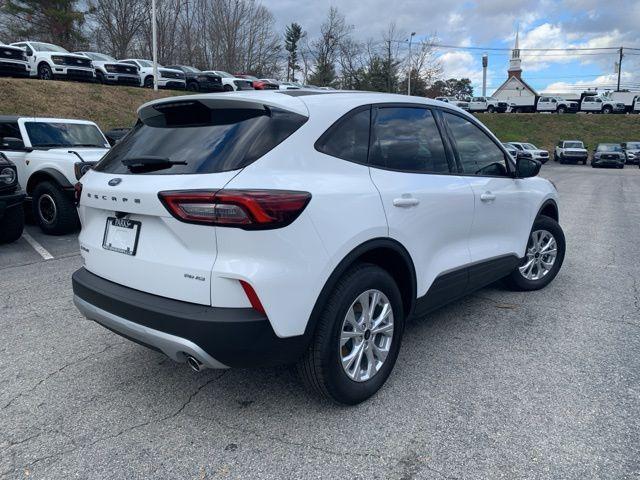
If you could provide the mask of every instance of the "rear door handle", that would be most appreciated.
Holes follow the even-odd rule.
[[[496,195],[492,193],[489,191],[488,191],[480,195],[480,197],[481,201],[486,202],[494,201],[496,199]]]
[[[416,206],[420,203],[419,199],[412,197],[408,196],[404,196],[400,198],[395,198],[393,201],[393,205],[396,207],[406,208],[409,207]]]

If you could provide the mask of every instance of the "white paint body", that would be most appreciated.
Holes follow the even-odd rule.
[[[278,337],[302,335],[321,290],[336,267],[351,251],[368,240],[391,237],[401,243],[410,255],[416,271],[418,296],[425,294],[437,275],[471,263],[509,254],[523,257],[534,218],[545,201],[558,198],[553,184],[542,178],[523,179],[467,176],[460,174],[418,174],[384,170],[342,160],[317,151],[313,144],[337,119],[358,106],[388,102],[422,104],[425,108],[443,105],[428,99],[386,94],[362,93],[317,94],[293,98],[283,93],[258,91],[189,96],[190,100],[205,98],[236,102],[259,102],[308,116],[307,122],[283,142],[244,169],[220,173],[193,175],[113,175],[90,170],[83,178],[83,192],[79,211],[83,229],[79,238],[86,268],[92,273],[122,285],[156,295],[204,305],[245,308],[251,305],[238,280],[246,280],[255,290]],[[313,197],[301,215],[289,227],[257,231],[182,223],[172,216],[158,200],[158,191],[194,189],[276,189],[309,191]],[[101,248],[107,218],[120,208],[125,197],[130,219],[142,222],[137,255],[129,256]],[[394,200],[410,197],[419,201],[413,206],[398,208]],[[123,180],[114,188],[107,183],[116,176]],[[486,202],[479,197],[491,191],[494,200]],[[468,118],[474,118],[454,107],[444,107]],[[203,278],[194,281],[189,275]]]

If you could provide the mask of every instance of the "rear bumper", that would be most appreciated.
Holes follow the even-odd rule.
[[[72,275],[74,302],[83,315],[124,337],[148,347],[162,352],[177,362],[185,362],[188,356],[193,356],[209,368],[246,367],[269,366],[294,362],[301,357],[308,344],[304,336],[281,338],[276,336],[267,317],[251,308],[226,308],[205,306],[166,298],[135,290],[106,280],[82,268]]]

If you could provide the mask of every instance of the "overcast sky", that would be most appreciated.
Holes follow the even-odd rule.
[[[390,21],[395,22],[398,29],[406,34],[414,30],[418,40],[435,33],[442,44],[499,48],[513,46],[516,25],[520,25],[520,48],[615,47],[624,46],[640,48],[640,0],[574,0],[552,1],[517,0],[443,1],[415,0],[353,0],[340,2],[328,0],[264,0],[261,2],[272,11],[280,29],[294,21],[300,23],[311,38],[316,36],[330,6],[336,6],[353,28],[353,35],[362,40],[381,37]],[[523,52],[523,78],[539,90],[564,91],[580,86],[602,85],[615,83],[614,70],[618,55],[594,50],[588,55],[565,54],[557,52]],[[439,53],[446,77],[471,77],[479,95],[482,75],[481,62],[482,51],[441,49]],[[505,80],[510,52],[489,51],[489,94]],[[640,50],[627,52],[623,60],[623,84],[640,86]]]

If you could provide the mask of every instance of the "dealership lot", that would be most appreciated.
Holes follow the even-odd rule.
[[[348,408],[324,403],[305,391],[288,368],[194,372],[85,320],[72,305],[70,274],[81,265],[76,236],[46,237],[33,226],[26,228],[30,236],[0,250],[0,478],[362,478],[604,478],[619,479],[640,477],[640,263],[640,169],[632,165],[620,171],[551,163],[541,171],[557,185],[561,200],[560,220],[567,237],[567,257],[558,278],[545,290],[524,294],[492,286],[409,325],[395,370],[383,391],[366,403]]]

